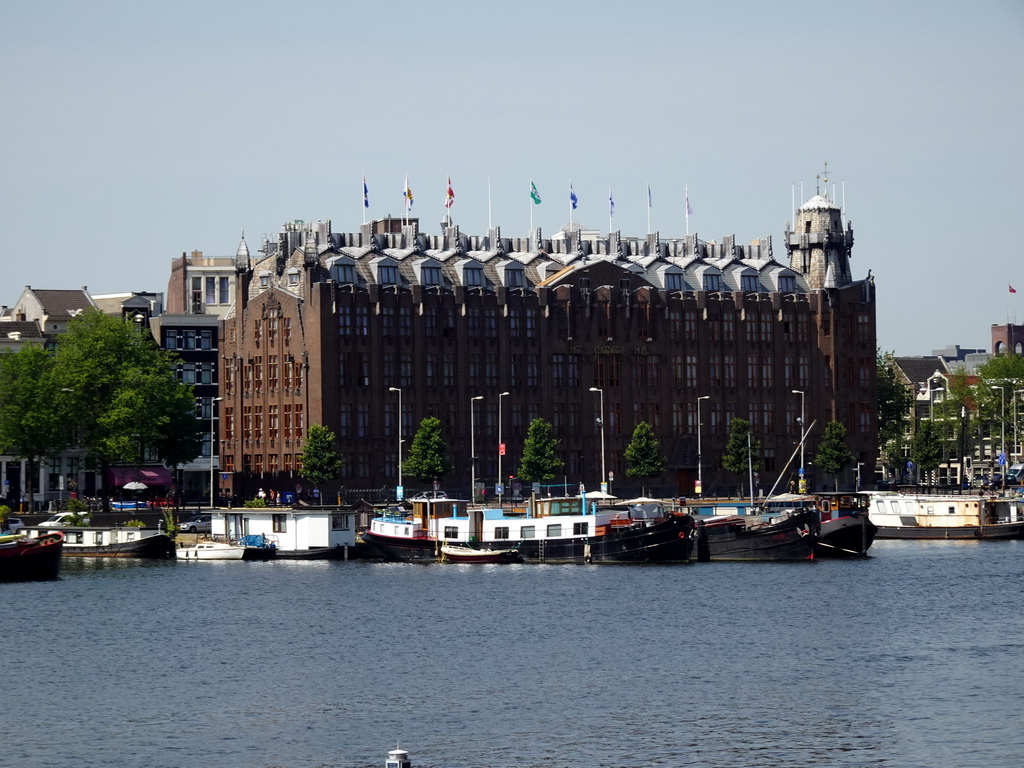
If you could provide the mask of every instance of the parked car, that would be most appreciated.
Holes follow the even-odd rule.
[[[69,525],[75,524],[76,520],[80,517],[79,513],[71,512],[61,512],[55,514],[38,525],[41,527],[63,527]],[[84,526],[89,524],[88,517],[81,522]]]
[[[212,520],[211,515],[198,515],[189,520],[179,523],[178,530],[193,533],[211,533],[212,529]]]
[[[6,519],[6,529],[11,533],[15,533],[24,528],[26,526],[20,517],[8,516]]]
[[[442,491],[424,491],[413,496],[411,500],[443,499],[447,499],[448,497],[446,492]]]

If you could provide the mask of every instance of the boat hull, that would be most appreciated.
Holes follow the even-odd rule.
[[[702,562],[715,561],[794,561],[813,560],[819,525],[816,511],[808,511],[792,515],[774,524],[748,528],[749,521],[739,516],[721,521],[698,521],[697,534],[698,560]]]
[[[246,548],[241,546],[215,543],[200,543],[195,546],[178,548],[175,552],[176,558],[181,561],[241,560],[245,558]]]
[[[436,562],[440,556],[440,542],[435,539],[423,537],[419,538],[413,538],[391,537],[369,531],[365,531],[362,536],[364,543],[371,545],[384,559],[396,562]]]
[[[871,522],[865,512],[854,515],[848,515],[821,522],[815,549],[815,556],[830,558],[864,557],[878,533],[878,527]]]
[[[444,560],[452,563],[469,564],[505,564],[523,562],[518,550],[510,549],[501,550],[485,549],[475,549],[468,547],[457,547],[441,546],[441,553]]]
[[[1000,523],[996,524],[963,526],[878,526],[877,539],[884,539],[953,540],[1004,539],[1024,538],[1024,523]]]
[[[63,555],[67,557],[141,558],[165,558],[174,557],[175,547],[173,539],[168,535],[162,534],[148,537],[134,541],[94,546],[65,544]]]
[[[64,535],[56,531],[36,539],[27,538],[4,544],[0,548],[0,582],[52,580],[59,578],[64,540]]]

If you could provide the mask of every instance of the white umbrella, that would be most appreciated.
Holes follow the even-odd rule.
[[[642,504],[655,503],[660,503],[661,500],[648,497],[642,496],[624,502],[625,504],[630,505]]]
[[[585,493],[586,497],[592,499],[603,499],[605,500],[614,499],[618,498],[613,495],[602,491],[592,491]]]
[[[125,484],[123,487],[126,490],[144,490],[148,488],[146,484],[137,481],[133,481]]]

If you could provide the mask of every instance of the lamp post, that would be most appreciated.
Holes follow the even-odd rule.
[[[210,426],[210,506],[212,511],[214,504],[215,468],[214,464],[215,452],[215,436],[214,432],[215,418],[217,407],[216,403],[222,401],[223,397],[213,397],[211,401]]]
[[[502,460],[505,450],[502,434],[502,399],[510,394],[508,391],[498,394],[498,435],[499,439],[498,454],[498,475],[497,488],[503,488],[502,464]],[[499,509],[502,505],[502,493],[498,492],[498,497]]]
[[[710,399],[710,396],[702,396],[697,398],[697,433],[698,463],[698,496],[703,496],[702,463],[702,450],[701,431],[702,427],[701,406],[701,401]]]
[[[1023,393],[1024,393],[1024,390],[1015,390],[1013,394],[1013,407],[1014,429],[1013,433],[1014,437],[1014,442],[1012,454],[1015,460],[1013,463],[1017,463],[1016,460],[1019,454],[1018,426],[1017,407],[1017,395]]]
[[[800,458],[799,481],[799,493],[806,493],[805,463],[805,391],[793,389],[792,393],[800,395],[801,401],[800,430]]]
[[[605,429],[604,406],[604,393],[603,388],[591,387],[589,391],[600,393],[600,412],[599,421],[601,449],[601,472],[600,487],[602,491],[607,492],[607,479],[605,457],[606,457],[605,448]]]
[[[397,468],[398,474],[398,484],[396,488],[396,497],[398,501],[402,501],[404,496],[402,464],[402,389],[398,387],[389,387],[389,391],[398,393],[398,407],[396,423],[397,443],[397,454],[398,464]]]
[[[992,385],[990,389],[999,389],[1001,392],[1001,454],[1000,458],[1002,462],[1006,462],[1005,439],[1005,387],[1002,385]],[[1005,490],[1006,472],[1006,464],[1001,462],[1001,485],[1003,490]]]
[[[475,402],[485,399],[481,396],[474,396],[470,400],[471,436],[471,498],[475,503],[475,468],[476,464],[475,445],[475,425],[474,421],[475,413]]]

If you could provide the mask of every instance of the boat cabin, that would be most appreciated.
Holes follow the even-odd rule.
[[[388,752],[385,768],[413,768],[407,751],[396,748]]]

